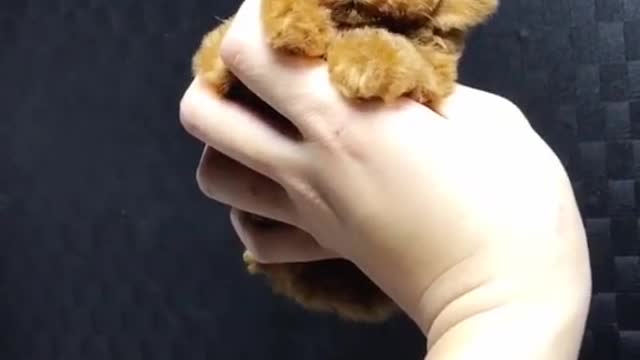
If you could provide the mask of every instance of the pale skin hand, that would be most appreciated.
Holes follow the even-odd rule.
[[[429,340],[427,359],[576,359],[590,298],[590,268],[584,231],[567,174],[554,154],[531,127],[517,107],[502,98],[460,85],[438,113],[407,100],[386,106],[356,106],[341,98],[330,83],[325,64],[283,57],[268,50],[259,24],[260,0],[247,0],[241,7],[223,43],[222,56],[228,67],[255,93],[288,118],[303,136],[298,140],[272,128],[265,119],[236,104],[217,98],[196,78],[181,101],[181,120],[187,131],[208,145],[198,169],[198,182],[207,196],[236,208],[273,218],[292,225],[275,233],[258,231],[243,220],[237,211],[232,211],[232,222],[243,244],[262,262],[306,261],[341,256],[357,264],[415,320]]]

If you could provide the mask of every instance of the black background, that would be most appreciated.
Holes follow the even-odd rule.
[[[343,323],[329,316],[310,314],[272,295],[260,280],[246,276],[240,260],[240,248],[231,230],[225,208],[206,200],[198,191],[193,175],[202,146],[185,134],[178,122],[178,102],[190,79],[190,58],[205,31],[237,9],[238,0],[148,0],[2,0],[0,7],[0,357],[5,360],[104,359],[280,359],[420,359],[425,340],[405,318],[375,328]],[[462,67],[462,81],[506,96],[522,107],[535,126],[561,156],[573,178],[588,230],[594,271],[594,298],[582,359],[640,359],[640,243],[638,236],[640,160],[640,2],[636,0],[505,0],[499,16],[473,36]]]

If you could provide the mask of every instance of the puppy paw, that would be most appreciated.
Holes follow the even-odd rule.
[[[387,102],[393,101],[416,90],[420,84],[420,75],[425,65],[422,57],[413,44],[404,36],[394,34],[382,29],[360,28],[347,31],[335,38],[328,50],[327,59],[331,80],[341,94],[348,98],[357,99],[381,99]]]
[[[192,72],[194,76],[198,76],[213,88],[216,93],[223,95],[227,93],[232,85],[234,79],[232,75],[225,67],[219,55],[220,46],[223,38],[230,25],[230,19],[205,35],[202,40],[200,46],[192,58]]]
[[[453,93],[458,77],[458,68],[460,57],[460,52],[450,51],[442,47],[439,41],[425,45],[421,44],[416,45],[416,49],[421,55],[425,64],[418,75],[421,80],[419,84],[409,96],[414,100],[437,110],[444,99]]]
[[[455,29],[466,31],[485,22],[498,10],[499,4],[499,0],[442,0],[432,17],[434,26],[442,30],[447,31]]]
[[[277,50],[282,50],[297,55],[303,55],[313,57],[321,57],[325,55],[327,47],[335,31],[331,19],[330,10],[319,4],[317,0],[264,0],[262,10],[265,32],[271,47]]]

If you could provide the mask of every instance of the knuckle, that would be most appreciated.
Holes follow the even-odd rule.
[[[213,198],[213,189],[210,173],[206,167],[206,165],[202,165],[197,168],[196,174],[196,182],[199,189],[204,195],[210,198]]]
[[[510,100],[502,97],[502,106],[501,110],[505,119],[511,119],[516,121],[516,123],[523,124],[530,124],[525,114],[521,108],[516,104]]]
[[[253,241],[249,240],[246,245],[252,256],[255,261],[259,263],[270,263],[274,261],[273,255],[273,251],[271,251],[270,247],[264,244],[260,241]]]
[[[210,199],[218,201],[224,201],[225,198],[229,196],[228,186],[224,183],[228,181],[226,175],[226,169],[222,166],[220,166],[209,159],[205,158],[198,166],[196,171],[195,178],[196,183],[200,192]]]
[[[191,134],[195,134],[199,133],[199,124],[197,120],[197,108],[198,106],[192,91],[188,89],[187,91],[180,101],[179,108],[179,116],[180,122],[182,126],[187,132]]]
[[[484,106],[488,105],[495,116],[500,119],[507,120],[510,122],[519,124],[524,123],[528,124],[527,118],[523,110],[513,101],[503,96],[493,93],[486,92],[484,100]]]
[[[521,110],[514,102],[507,98],[496,94],[491,94],[497,106],[496,107],[506,114],[517,115],[521,114],[522,112]]]
[[[225,35],[225,36],[221,42],[220,47],[220,59],[227,68],[234,70],[240,70],[244,67],[247,51],[246,41],[230,32]]]
[[[231,211],[231,219],[237,234],[240,240],[246,249],[245,261],[250,260],[250,262],[265,263],[272,263],[277,261],[277,249],[274,248],[273,243],[267,230],[260,229],[260,226],[254,223],[255,219],[253,213],[246,212],[237,208]]]
[[[506,98],[502,97],[502,104],[505,111],[508,112],[512,113],[517,114],[521,112],[521,109],[512,101]]]
[[[223,201],[227,194],[228,190],[228,186],[225,186],[228,178],[229,171],[226,165],[212,150],[207,149],[200,162],[198,165],[195,176],[196,183],[200,191],[206,196],[211,199],[219,201]]]

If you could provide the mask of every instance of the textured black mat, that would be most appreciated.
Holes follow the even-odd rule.
[[[245,276],[224,209],[200,196],[193,177],[201,146],[184,134],[177,120],[177,103],[189,79],[189,56],[215,18],[230,15],[239,5],[238,1],[202,0],[169,1],[91,0],[1,0],[0,5],[0,356],[3,360],[148,359],[202,360],[207,359],[420,359],[424,343],[414,326],[404,319],[373,328],[340,323],[333,318],[311,315],[271,295],[260,281]],[[503,94],[523,107],[536,127],[561,155],[573,177],[589,233],[594,272],[594,299],[582,359],[640,360],[640,243],[639,237],[640,171],[640,2],[636,0],[505,0],[498,18],[475,35],[463,64],[464,81]]]

